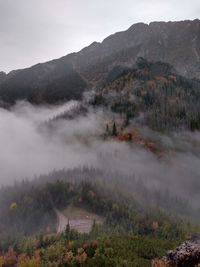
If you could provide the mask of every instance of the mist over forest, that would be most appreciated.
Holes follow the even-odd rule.
[[[42,174],[48,174],[54,170],[67,169],[72,169],[76,167],[92,167],[100,170],[121,173],[123,182],[123,175],[130,176],[134,176],[137,180],[141,180],[151,188],[158,188],[163,191],[168,190],[172,194],[186,198],[192,203],[198,205],[199,198],[198,191],[199,186],[200,146],[199,144],[200,136],[199,132],[186,132],[158,133],[144,126],[137,126],[143,136],[155,142],[161,146],[164,151],[162,157],[160,157],[138,144],[117,141],[114,137],[106,140],[103,137],[107,120],[115,118],[115,114],[102,109],[90,109],[84,114],[80,114],[71,119],[66,120],[59,116],[72,110],[81,103],[75,101],[71,101],[64,104],[55,106],[35,106],[27,102],[19,102],[9,110],[0,109],[0,122],[2,126],[2,130],[0,133],[0,142],[1,150],[0,155],[1,181],[1,185],[13,184],[16,181],[21,181],[24,179],[31,179]],[[130,124],[135,125],[134,119]]]

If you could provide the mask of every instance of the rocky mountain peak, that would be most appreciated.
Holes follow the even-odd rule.
[[[98,81],[100,79],[102,79],[110,68],[116,65],[133,65],[137,60],[137,58],[142,57],[152,61],[162,61],[170,64],[177,70],[179,74],[192,78],[200,78],[200,20],[197,19],[193,21],[188,20],[177,22],[153,22],[149,24],[139,23],[132,25],[128,30],[116,33],[108,37],[101,43],[95,43],[78,53],[72,59],[74,66],[84,75],[86,79]]]
[[[106,78],[108,74],[115,66],[130,67],[134,67],[139,57],[151,61],[155,61],[164,62],[173,66],[177,73],[188,78],[195,78],[200,79],[200,20],[197,19],[193,21],[188,20],[177,22],[153,22],[149,24],[139,23],[133,25],[125,31],[115,33],[106,38],[102,43],[94,42],[90,45],[79,52],[70,54],[59,59],[44,63],[35,65],[28,69],[15,71],[6,76],[4,81],[5,74],[0,74],[0,96],[9,89],[11,95],[18,89],[24,88],[23,95],[28,95],[28,90],[32,89],[37,96],[37,90],[42,90],[46,87],[45,91],[49,92],[49,88],[64,87],[67,78],[69,84],[73,84],[75,89],[77,85],[75,81],[79,77],[78,89],[86,82],[88,86],[102,83]],[[21,93],[17,94],[21,97]]]

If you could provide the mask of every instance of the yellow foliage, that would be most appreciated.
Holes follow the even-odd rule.
[[[3,267],[4,263],[4,261],[3,256],[0,256],[0,267]]]
[[[47,267],[56,267],[60,266],[59,262],[54,261],[52,262],[48,262]]]
[[[63,259],[63,262],[69,264],[73,262],[74,258],[73,252],[71,251],[67,252],[66,252]]]
[[[17,208],[17,203],[16,202],[12,202],[10,205],[9,209],[12,210],[16,210]]]
[[[73,246],[74,242],[73,240],[69,240],[68,243],[69,248],[71,248]]]
[[[40,267],[40,259],[36,258],[21,258],[23,259],[19,259],[17,266],[18,267]]]

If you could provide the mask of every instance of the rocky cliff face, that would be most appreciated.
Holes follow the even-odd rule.
[[[89,80],[98,80],[102,78],[107,71],[115,65],[120,65],[124,64],[129,66],[135,63],[138,57],[143,57],[148,60],[159,61],[165,62],[173,65],[180,74],[191,78],[195,77],[200,79],[200,20],[195,20],[193,21],[169,22],[153,22],[148,25],[143,23],[135,24],[126,31],[117,33],[108,37],[101,43],[94,43],[80,52],[69,56],[75,67],[77,69]]]

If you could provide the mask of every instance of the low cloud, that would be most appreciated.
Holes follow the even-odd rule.
[[[164,192],[167,189],[175,195],[183,196],[197,205],[199,201],[200,175],[200,133],[173,133],[169,135],[158,134],[146,128],[139,129],[145,138],[150,138],[164,147],[165,153],[161,159],[149,151],[139,145],[116,141],[117,140],[103,140],[103,129],[105,128],[106,120],[110,115],[101,110],[89,112],[85,115],[81,115],[74,119],[67,120],[61,119],[57,120],[53,119],[63,113],[72,110],[78,103],[73,101],[61,106],[54,106],[36,107],[24,102],[20,102],[10,110],[0,109],[0,123],[1,127],[0,136],[0,184],[9,184],[14,182],[14,180],[21,180],[27,177],[30,179],[37,175],[48,173],[53,170],[66,169],[82,166],[92,166],[110,172],[118,172],[122,174],[122,180],[126,176],[134,176],[137,180],[141,179],[150,188],[157,188]]]

